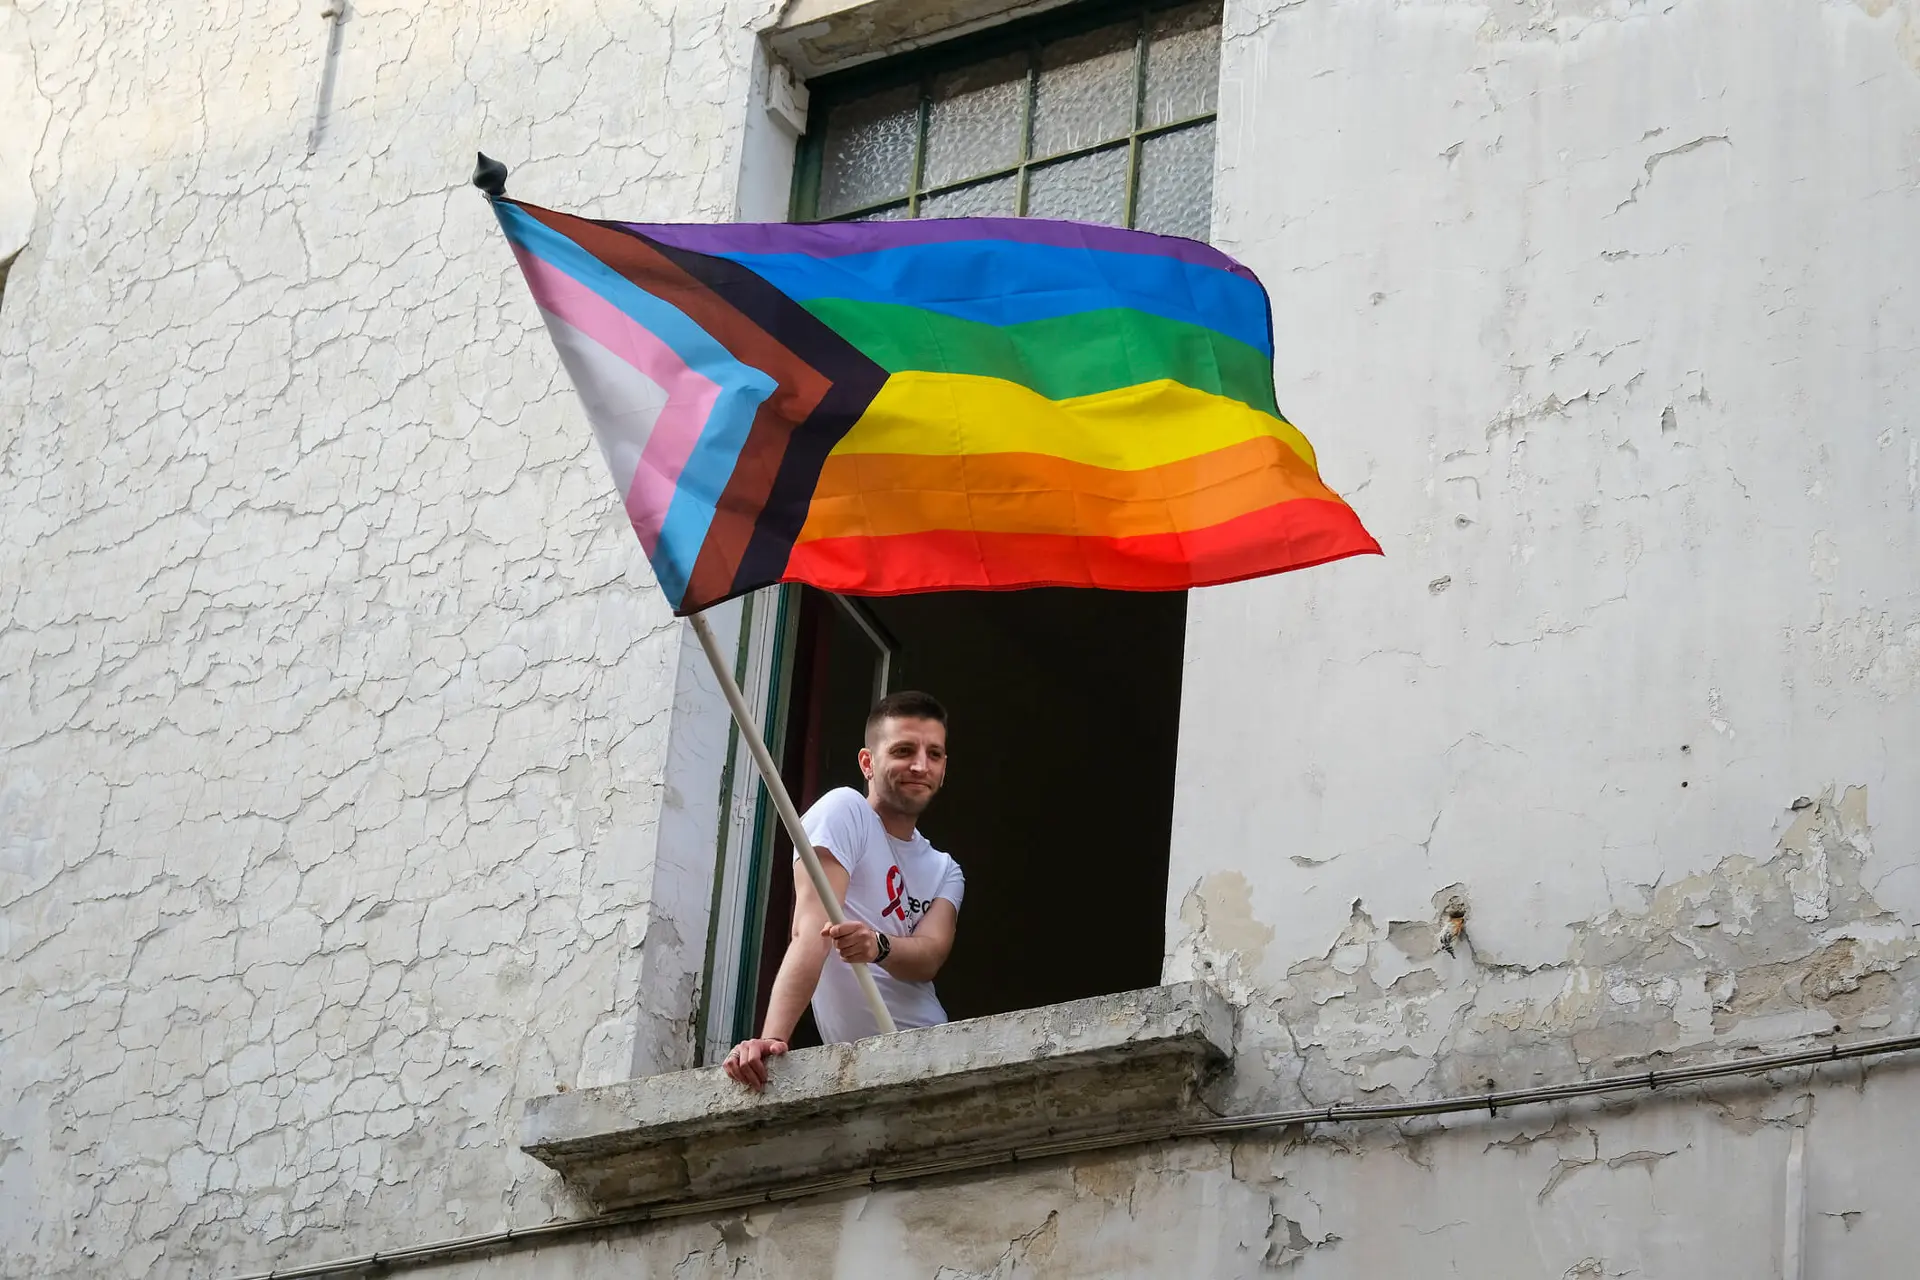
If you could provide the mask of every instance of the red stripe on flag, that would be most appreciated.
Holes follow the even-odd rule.
[[[795,545],[782,579],[848,595],[891,595],[943,590],[996,590],[1051,586],[1091,587],[1124,590],[1172,590],[1217,584],[1306,567],[1360,554],[1382,554],[1379,546],[1344,502],[1296,498],[1199,530],[1118,538],[944,530],[886,536],[815,539]]]

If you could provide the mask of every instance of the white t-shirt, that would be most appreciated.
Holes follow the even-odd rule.
[[[845,915],[895,937],[909,935],[936,899],[945,898],[959,908],[964,894],[964,875],[952,857],[935,849],[916,829],[910,840],[893,839],[862,793],[842,786],[823,795],[804,815],[803,824],[813,846],[828,849],[849,873]],[[849,965],[830,950],[811,1004],[823,1043],[841,1043],[877,1033],[876,1023]],[[897,980],[876,964],[868,967],[899,1030],[946,1023],[947,1017],[930,981],[916,982]]]

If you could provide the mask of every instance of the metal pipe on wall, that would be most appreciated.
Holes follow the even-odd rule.
[[[1659,1089],[1729,1077],[1878,1057],[1920,1049],[1920,1034],[1828,1046],[1823,1049],[1784,1052],[1488,1094],[1459,1095],[1422,1102],[1295,1109],[1136,1130],[894,1168],[865,1170],[762,1191],[622,1210],[572,1220],[415,1245],[326,1262],[244,1275],[238,1280],[315,1280],[432,1263],[478,1252],[534,1244],[576,1234],[683,1217],[711,1214],[831,1192],[1136,1144],[1299,1125],[1354,1122],[1483,1111],[1495,1117],[1501,1109],[1613,1093]],[[1801,1280],[1804,1248],[1804,1129],[1796,1130],[1790,1156],[1787,1197],[1789,1232],[1783,1243],[1783,1280]]]

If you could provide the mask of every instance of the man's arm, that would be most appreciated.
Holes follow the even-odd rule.
[[[829,924],[827,912],[803,866],[796,860],[793,870],[796,882],[795,910],[788,946],[772,989],[767,1016],[762,1031],[763,1037],[787,1041],[813,996],[829,949],[822,932]],[[816,846],[817,857],[838,903],[844,906],[851,875],[827,849]]]
[[[957,910],[951,900],[937,899],[917,923],[912,934],[889,938],[890,953],[881,966],[890,976],[905,981],[932,981],[950,955],[957,929]],[[823,931],[845,961],[878,963],[878,941],[876,931],[861,922],[851,920],[839,926],[828,925]]]
[[[741,1042],[722,1063],[729,1076],[757,1090],[764,1088],[768,1078],[766,1059],[787,1052],[789,1037],[815,992],[830,946],[824,930],[830,929],[827,913],[802,864],[794,862],[796,893],[793,923],[788,945],[771,991],[768,1011],[760,1037]],[[844,903],[850,879],[849,872],[825,847],[815,846],[824,873],[840,904]]]

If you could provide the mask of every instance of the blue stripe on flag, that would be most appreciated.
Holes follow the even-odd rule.
[[[973,240],[903,246],[830,258],[793,253],[770,254],[728,253],[721,255],[749,268],[798,301],[832,298],[913,306],[994,325],[1007,325],[1113,307],[1125,307],[1221,331],[1270,356],[1272,349],[1267,295],[1257,282],[1222,269],[1159,256],[994,240]]]

